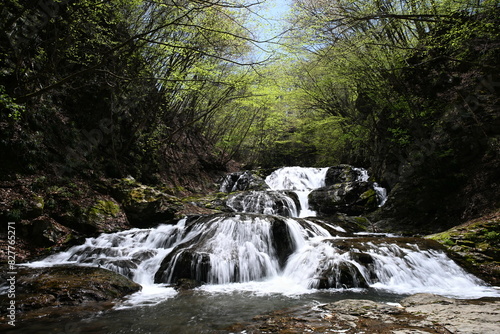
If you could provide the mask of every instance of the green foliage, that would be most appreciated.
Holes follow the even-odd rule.
[[[9,118],[11,118],[15,120],[19,120],[23,111],[25,110],[25,106],[17,103],[15,101],[10,95],[6,93],[5,87],[2,85],[0,85],[0,107],[3,113],[5,112]]]
[[[242,20],[247,8],[236,3],[212,1],[186,1],[182,2],[129,0],[109,1],[84,0],[76,2],[47,1],[35,4],[7,1],[0,5],[1,32],[0,39],[0,104],[2,115],[22,123],[18,125],[10,124],[0,139],[1,160],[10,162],[3,167],[8,171],[16,170],[35,172],[50,164],[58,175],[105,172],[117,177],[129,174],[148,177],[160,171],[168,160],[176,160],[170,149],[189,150],[203,142],[210,145],[217,141],[204,142],[203,134],[218,134],[221,124],[213,115],[226,112],[227,105],[247,94],[247,71],[241,69],[253,64],[243,62],[251,40]]]

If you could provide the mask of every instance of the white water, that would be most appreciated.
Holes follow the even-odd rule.
[[[139,229],[111,234],[104,234],[97,238],[88,239],[84,245],[74,247],[66,252],[54,255],[40,262],[32,263],[31,266],[46,266],[68,263],[79,263],[83,265],[98,265],[127,274],[144,287],[142,292],[132,295],[120,308],[138,305],[154,305],[163,300],[177,295],[174,289],[163,284],[154,284],[153,279],[162,259],[177,246],[199,238],[197,252],[209,255],[211,268],[207,276],[208,284],[198,289],[210,292],[251,291],[257,295],[268,294],[283,294],[289,296],[314,293],[322,272],[348,265],[356,268],[372,288],[403,294],[426,292],[464,298],[499,295],[495,290],[487,287],[475,277],[465,272],[441,252],[430,250],[419,250],[418,246],[409,244],[403,247],[387,242],[381,245],[362,243],[374,260],[371,269],[356,261],[353,255],[356,249],[343,250],[335,247],[335,240],[345,240],[346,238],[332,236],[326,229],[312,222],[303,223],[291,218],[286,219],[292,243],[295,250],[284,267],[280,268],[271,235],[271,224],[261,217],[239,216],[227,218],[215,217],[210,223],[196,224],[189,232],[185,230],[184,219],[174,226],[163,225],[153,229]],[[146,258],[130,269],[119,264],[139,258]],[[378,279],[371,279],[370,270],[377,274]]]
[[[295,192],[298,196],[301,208],[298,217],[303,217],[316,216],[316,212],[309,209],[308,198],[309,193],[313,190],[325,186],[325,176],[328,168],[316,168],[294,167],[285,167],[275,171],[265,179],[266,183],[274,190],[290,190]]]
[[[260,213],[270,215],[278,215],[294,217],[298,217],[299,210],[292,198],[276,191],[250,191],[248,192],[238,193],[229,197],[226,205],[236,212],[251,213]]]
[[[190,267],[198,270],[195,278],[207,282],[197,290],[215,294],[248,292],[257,295],[271,295],[301,296],[318,292],[317,288],[328,273],[327,281],[334,285],[330,290],[343,291],[341,284],[333,284],[340,274],[340,268],[348,266],[359,280],[365,279],[370,287],[376,290],[400,294],[426,292],[461,298],[475,298],[485,296],[500,296],[497,291],[463,270],[440,251],[419,249],[416,244],[395,244],[387,237],[383,243],[368,242],[362,232],[363,240],[355,236],[342,237],[329,233],[327,228],[342,235],[346,231],[337,226],[324,226],[309,220],[282,217],[281,221],[288,234],[291,253],[284,265],[280,264],[273,227],[278,217],[268,218],[261,215],[237,214],[232,216],[224,215],[215,215],[188,224],[186,219],[181,220],[175,225],[161,225],[156,228],[131,230],[87,239],[84,244],[28,265],[35,266],[47,266],[69,263],[104,267],[129,277],[143,286],[143,290],[129,297],[119,308],[125,308],[140,305],[155,305],[178,294],[169,284],[154,284],[154,278],[164,258],[171,253],[175,255],[163,274],[168,283],[175,283],[173,276],[177,260],[187,251],[194,257]],[[326,169],[292,167],[280,169],[265,180],[275,190],[287,189],[307,193],[324,185]],[[355,254],[360,252],[369,255],[374,261],[368,265],[360,263]],[[336,246],[336,241],[342,242],[353,241],[349,249]],[[209,264],[209,270],[203,274],[200,268]],[[311,214],[304,202],[305,215]],[[359,291],[363,289],[354,288],[349,290]],[[370,235],[376,240],[377,236]]]
[[[357,181],[362,182],[367,182],[369,181],[369,177],[368,172],[366,169],[362,168],[353,168],[354,170],[358,172],[359,175],[358,176]]]
[[[375,182],[373,186],[379,200],[379,207],[383,206],[386,202],[388,197],[386,189],[380,186]]]
[[[375,190],[377,197],[379,203],[378,206],[381,207],[386,203],[388,197],[387,192],[387,190],[383,187],[379,186],[378,183],[374,182],[373,185],[373,189]],[[358,172],[359,176],[358,175],[357,181],[362,182],[367,182],[369,181],[369,177],[368,172],[366,169],[362,168],[353,168],[354,170]]]

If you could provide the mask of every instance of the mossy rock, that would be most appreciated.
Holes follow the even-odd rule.
[[[92,226],[100,233],[105,232],[107,233],[119,231],[130,227],[127,220],[125,213],[117,202],[108,197],[106,198],[97,199],[92,206],[88,207],[83,217],[83,222]]]
[[[153,187],[142,184],[130,177],[124,179],[116,180],[110,185],[113,197],[120,201],[128,220],[133,226],[142,228],[155,226],[161,223],[170,223],[175,221],[180,218],[179,213],[183,207],[182,201],[178,198]]]
[[[428,239],[434,240],[446,247],[452,257],[472,272],[484,280],[492,284],[496,285],[500,284],[500,210],[495,213],[471,221],[443,232],[427,236]]]

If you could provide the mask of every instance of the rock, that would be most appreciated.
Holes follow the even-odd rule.
[[[343,165],[334,166],[328,168],[325,178],[325,186],[331,186],[335,184],[342,183],[354,182],[359,179],[361,174],[360,170],[348,165],[343,164]]]
[[[423,305],[438,304],[445,305],[456,304],[457,301],[454,299],[438,295],[426,293],[419,293],[406,298],[401,301],[400,304],[405,307],[419,306]]]
[[[423,316],[429,321],[442,325],[448,332],[455,333],[483,334],[484,333],[500,333],[499,318],[500,320],[500,301],[498,298],[494,299],[466,300],[458,300],[430,294],[418,294],[405,299],[400,303],[407,308],[404,309],[411,314]]]
[[[294,243],[291,238],[289,229],[285,221],[276,217],[272,226],[272,232],[273,246],[276,252],[280,266],[283,268],[287,262],[288,258],[294,251]]]
[[[208,274],[210,267],[210,259],[209,254],[196,252],[196,250],[182,248],[179,246],[169,254],[162,262],[158,271],[156,272],[154,280],[155,283],[175,283],[181,281],[187,282],[189,281],[208,282]]]
[[[237,191],[254,190],[264,190],[269,189],[269,186],[266,184],[264,179],[258,176],[249,170],[244,172],[238,172],[227,174],[220,182],[220,191],[223,192],[229,193]]]
[[[226,330],[233,332],[260,333],[352,333],[410,334],[429,333],[460,333],[464,334],[499,333],[498,321],[500,314],[500,300],[456,300],[439,296],[423,294],[406,298],[402,303],[412,305],[405,307],[367,300],[361,300],[347,299],[325,304],[296,307],[277,311],[255,317],[252,321],[233,325]],[[447,301],[444,304],[438,302]]]
[[[152,187],[141,184],[130,177],[129,178],[118,180],[111,185],[113,196],[120,201],[124,209],[126,215],[129,221],[133,226],[141,228],[157,226],[160,223],[167,223],[172,222],[178,218],[177,214],[183,207],[181,201],[176,197],[165,193]]]
[[[71,266],[60,266],[44,268],[18,268],[16,278],[16,308],[18,312],[26,312],[45,307],[77,306],[85,303],[94,302],[109,302],[125,296],[129,294],[140,290],[141,286],[123,276],[102,268]],[[0,298],[7,303],[7,296],[3,294]]]
[[[339,212],[351,215],[357,215],[364,214],[376,210],[378,206],[376,193],[373,188],[373,183],[369,182],[359,182],[349,182],[339,183],[314,190],[309,194],[309,204],[312,209],[323,215],[331,215]]]
[[[333,265],[321,266],[320,264],[321,271],[318,275],[316,288],[320,289],[339,288],[367,288],[369,287],[366,281],[361,274],[356,266],[350,263],[343,262]]]
[[[101,233],[115,232],[125,229],[130,228],[127,218],[118,203],[111,198],[99,195],[84,200],[64,199],[60,199],[56,202],[59,207],[58,211],[52,214],[55,220],[63,225],[68,227],[86,236],[95,236]]]
[[[492,285],[500,285],[500,210],[479,218],[475,219],[443,232],[427,236],[426,238],[434,240],[446,247],[452,258],[474,274]]]
[[[19,236],[31,241],[35,247],[49,247],[58,244],[62,244],[71,238],[72,234],[72,230],[58,223],[52,218],[45,216],[41,216],[29,221],[25,220],[21,221],[19,232]]]
[[[178,280],[177,281],[175,288],[175,289],[179,291],[186,290],[190,290],[201,286],[203,283],[199,281],[191,279],[183,278],[182,278]]]

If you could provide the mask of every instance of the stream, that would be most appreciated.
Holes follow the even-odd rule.
[[[163,225],[147,229],[134,229],[87,239],[85,243],[37,262],[25,264],[34,267],[68,264],[104,267],[128,277],[143,286],[142,291],[132,295],[112,309],[86,318],[78,318],[62,323],[56,319],[47,319],[23,324],[23,333],[223,333],[225,327],[238,322],[248,321],[257,315],[287,307],[331,302],[348,298],[363,299],[394,303],[411,294],[425,292],[457,298],[478,298],[486,296],[499,296],[498,292],[458,266],[441,251],[429,248],[423,240],[416,238],[401,238],[396,235],[368,233],[352,233],[339,226],[318,219],[308,203],[308,194],[315,189],[324,187],[327,168],[287,167],[274,172],[265,179],[271,189],[259,191],[244,191],[229,198],[228,205],[236,212],[187,217],[178,221],[176,225]],[[175,285],[182,278],[205,283],[192,290],[176,290]],[[381,206],[386,202],[385,190],[374,183],[373,187]],[[368,176],[365,170],[356,169],[359,175],[356,181],[367,182]],[[224,183],[221,188],[232,186]]]

